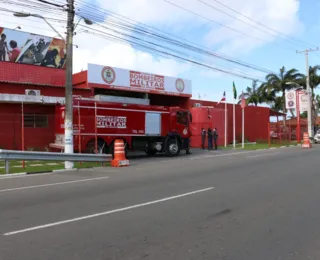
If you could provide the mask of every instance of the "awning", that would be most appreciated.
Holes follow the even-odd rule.
[[[287,116],[287,114],[285,113],[279,112],[275,110],[271,109],[269,109],[269,116]]]

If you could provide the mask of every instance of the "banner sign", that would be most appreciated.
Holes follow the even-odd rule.
[[[286,99],[285,101],[286,103],[286,109],[296,109],[297,102],[296,95],[296,90],[288,90],[290,91],[286,91],[285,95]]]
[[[304,91],[299,91],[299,101],[300,113],[307,112],[308,108],[309,104],[310,106],[310,101],[308,97],[309,97],[307,93]]]
[[[9,62],[27,64],[34,65],[57,68],[65,68],[66,56],[66,48],[64,40],[20,31],[0,27],[0,62]]]
[[[286,101],[285,99],[286,105],[286,109],[297,109],[302,113],[307,111],[310,104],[310,100],[308,99],[308,95],[306,91],[304,90],[298,90],[300,91],[294,90],[290,90],[285,92]]]
[[[101,88],[108,88],[124,90],[129,91],[134,91],[152,93],[172,95],[183,96],[191,97],[192,93],[191,81],[183,79],[147,73],[134,71],[112,67],[90,64],[88,64],[88,83],[90,87]]]

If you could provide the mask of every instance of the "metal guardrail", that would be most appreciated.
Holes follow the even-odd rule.
[[[112,160],[112,154],[81,154],[77,153],[69,154],[65,153],[49,152],[38,152],[26,151],[6,150],[0,149],[0,160],[5,160],[5,168],[6,174],[8,174],[10,165],[9,164],[9,160],[36,161],[63,161],[84,162],[108,162]]]

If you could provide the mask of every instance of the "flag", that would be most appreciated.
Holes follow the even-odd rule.
[[[233,91],[235,101],[237,98],[237,92],[234,81],[233,83]]]
[[[235,134],[236,128],[235,112],[235,101],[237,98],[237,92],[234,81],[233,83],[233,93],[234,97],[233,104],[233,146],[235,149],[236,145],[236,132]]]
[[[246,100],[244,96],[244,94],[242,91],[241,104],[241,108],[244,109],[245,108],[247,104],[246,105]]]
[[[224,90],[223,96],[220,101],[219,101],[217,105],[218,105],[222,102],[225,102],[226,100],[226,94]]]

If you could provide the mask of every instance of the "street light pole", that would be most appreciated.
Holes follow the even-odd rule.
[[[49,23],[46,18],[38,14],[34,14],[19,12],[17,12],[13,14],[14,16],[19,17],[30,17],[30,16],[39,18],[45,21],[50,28],[57,33],[57,34],[60,38],[64,40],[64,37]],[[20,27],[19,29],[21,29]]]
[[[312,98],[313,98],[311,93],[309,77],[309,70],[308,57],[308,53],[313,51],[317,51],[320,49],[318,48],[314,49],[312,49],[301,51],[297,51],[297,53],[305,53],[306,61],[306,81],[308,100],[307,115],[308,131],[309,137],[313,137],[312,118]]]
[[[65,134],[64,149],[65,153],[74,153],[73,138],[73,98],[72,100],[73,92],[72,80],[73,68],[73,40],[74,32],[75,28],[79,23],[82,19],[88,25],[92,25],[93,23],[92,21],[84,17],[80,17],[80,18],[76,26],[74,24],[75,11],[74,6],[74,0],[68,0],[68,13],[67,28],[66,49],[66,53],[67,57],[66,62],[66,70],[65,93],[65,120],[64,118]],[[19,12],[12,14],[17,17],[27,17],[31,16],[43,19],[60,37],[64,40],[63,36],[46,20],[46,18],[38,14],[34,14]],[[66,160],[65,165],[65,169],[73,169],[74,163]]]
[[[74,7],[74,0],[68,0],[68,9],[67,30],[66,49],[67,53],[66,66],[66,71],[65,94],[65,119],[64,123],[65,127],[65,145],[64,149],[65,153],[74,153],[73,138],[73,101],[72,96],[73,92],[72,85],[73,61],[73,46],[74,24],[74,14],[75,16]],[[65,161],[65,169],[71,169],[74,167],[74,163],[69,161]]]

